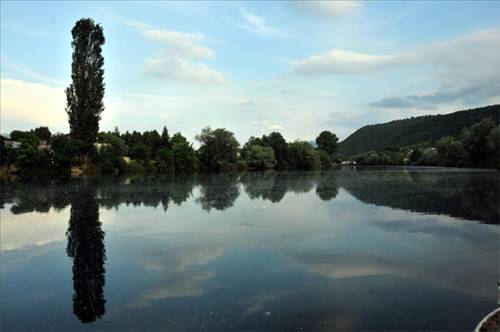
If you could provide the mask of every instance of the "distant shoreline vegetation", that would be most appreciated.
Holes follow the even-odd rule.
[[[328,131],[322,132],[316,139],[316,148],[309,142],[297,140],[288,143],[279,132],[275,132],[259,137],[251,137],[241,148],[233,133],[223,128],[213,129],[205,127],[196,138],[200,143],[200,148],[196,151],[191,144],[180,132],[170,136],[165,126],[161,134],[156,130],[141,132],[136,131],[121,133],[117,128],[112,132],[99,132],[96,141],[90,148],[82,149],[85,143],[66,134],[58,134],[52,135],[47,127],[39,127],[30,131],[13,130],[9,137],[0,137],[1,156],[0,161],[2,176],[13,174],[24,176],[46,173],[63,174],[117,174],[136,173],[159,174],[186,174],[216,172],[280,170],[308,170],[327,169],[341,165],[408,165],[487,168],[500,168],[499,158],[500,128],[493,120],[487,118],[463,130],[459,138],[443,137],[435,143],[424,142],[410,146],[368,152],[346,157],[336,153],[338,142],[336,135]]]
[[[348,164],[375,165],[416,165],[499,168],[500,130],[498,118],[486,118],[474,124],[470,120],[479,118],[477,114],[462,123],[472,124],[469,128],[457,128],[463,132],[459,137],[443,137],[435,142],[426,133],[429,118],[441,123],[433,133],[434,138],[440,133],[448,133],[444,117],[422,117],[391,122],[387,124],[361,128],[339,145],[337,135],[327,130],[321,132],[313,144],[299,139],[288,143],[280,133],[275,132],[259,137],[252,137],[241,147],[234,134],[224,128],[204,128],[196,138],[200,145],[198,151],[180,132],[170,136],[165,126],[161,134],[156,130],[141,132],[136,131],[121,133],[118,128],[111,132],[99,132],[99,123],[104,107],[104,61],[102,50],[105,40],[102,27],[91,19],[85,18],[76,22],[72,32],[72,81],[66,90],[67,110],[70,134],[52,134],[48,127],[39,127],[29,131],[13,130],[8,137],[0,136],[0,175],[7,176],[12,174],[27,176],[43,173],[106,174],[141,173],[166,174],[189,174],[201,172],[260,171],[273,169],[278,170],[302,170],[327,169],[335,165]],[[339,153],[350,141],[351,151],[360,151],[378,140],[384,141],[384,149],[371,151],[345,157]],[[407,142],[419,142],[408,146],[401,146],[402,138],[414,135]],[[399,130],[399,135],[388,139],[389,133],[397,130],[403,122],[405,130]],[[378,130],[373,138],[373,128],[389,125],[389,130]],[[499,105],[488,107],[488,111],[498,115]],[[426,121],[420,130],[412,124],[421,122],[422,118]]]

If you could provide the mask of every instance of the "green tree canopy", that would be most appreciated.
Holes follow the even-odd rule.
[[[100,116],[104,108],[103,100],[104,94],[104,59],[102,55],[102,46],[105,42],[102,26],[94,23],[92,19],[86,18],[76,22],[71,32],[73,40],[71,45],[73,49],[72,62],[72,82],[66,90],[67,105],[66,110],[69,118],[70,132],[72,138],[80,140],[85,144],[84,149],[89,150],[93,145],[96,140],[99,129],[99,124]]]
[[[320,158],[318,154],[310,143],[303,141],[298,140],[289,144],[289,151],[290,165],[295,169],[306,170],[319,168],[321,165]]]
[[[268,135],[262,135],[262,145],[271,147],[273,149],[277,163],[276,167],[279,169],[286,169],[289,165],[289,146],[286,141],[283,137],[279,132],[273,132]]]
[[[319,149],[325,151],[330,155],[333,155],[337,147],[338,143],[338,137],[333,133],[329,131],[322,131],[316,139],[316,145],[317,143]]]
[[[272,169],[277,163],[274,153],[273,149],[270,147],[254,144],[249,147],[247,152],[245,156],[245,161],[247,162],[247,166],[249,170],[261,170]]]
[[[204,170],[218,172],[225,168],[228,164],[232,164],[238,162],[238,155],[239,143],[232,132],[228,131],[224,128],[221,128],[213,130],[209,127],[203,128],[201,134],[197,135],[196,138],[200,143],[201,145],[198,151],[200,165]]]
[[[42,126],[43,127],[38,127],[33,130],[33,132],[38,138],[42,140],[49,141],[51,137],[51,133],[48,127],[44,127]]]

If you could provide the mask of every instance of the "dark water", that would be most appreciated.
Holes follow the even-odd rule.
[[[347,170],[318,173],[261,173],[174,178],[148,177],[121,179],[103,178],[23,184],[3,183],[1,189],[1,232],[0,313],[2,330],[471,330],[484,315],[496,306],[499,275],[499,172],[440,169],[392,169]]]

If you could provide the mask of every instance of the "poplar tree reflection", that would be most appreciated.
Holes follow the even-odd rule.
[[[104,234],[99,219],[99,207],[92,191],[86,188],[82,188],[80,192],[74,194],[71,201],[71,211],[68,229],[66,233],[68,241],[67,246],[67,255],[73,259],[73,285],[74,289],[73,300],[73,312],[82,323],[87,323],[92,322],[104,315],[105,311],[105,301],[103,290],[105,282],[105,270],[104,266],[105,256]]]

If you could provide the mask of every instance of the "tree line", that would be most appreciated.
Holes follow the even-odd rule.
[[[71,74],[72,81],[66,90],[66,109],[70,131],[69,135],[61,134],[52,135],[48,127],[39,127],[30,131],[13,130],[10,140],[0,139],[0,159],[1,173],[17,173],[23,175],[32,175],[38,172],[84,172],[89,174],[100,173],[136,173],[140,172],[166,174],[239,171],[244,170],[259,171],[272,169],[281,170],[298,170],[325,169],[346,159],[337,153],[338,137],[330,131],[324,131],[319,134],[314,144],[299,139],[288,143],[278,131],[259,137],[251,137],[242,147],[235,137],[234,133],[224,128],[205,128],[195,137],[199,144],[198,150],[180,132],[170,136],[165,126],[160,134],[157,130],[141,132],[136,131],[121,133],[117,128],[112,132],[99,132],[99,122],[104,108],[103,99],[105,90],[102,48],[105,42],[102,26],[88,17],[77,21],[71,32],[73,48]],[[477,167],[499,167],[499,130],[494,121],[484,120],[463,131],[460,139],[445,137],[436,143],[436,147],[423,144],[372,151],[348,158],[348,162],[371,165],[431,165]]]
[[[500,168],[500,125],[496,125],[492,119],[486,118],[463,130],[460,136],[456,138],[449,136],[443,137],[433,144],[428,143],[424,143],[398,148],[387,149],[376,151],[371,151],[350,157],[354,161],[358,164],[363,165],[411,165],[434,166],[459,167],[482,168]]]
[[[338,140],[335,134],[325,130],[316,138],[316,148],[309,142],[297,140],[288,143],[278,131],[259,137],[251,137],[242,147],[233,133],[225,128],[212,129],[206,126],[196,137],[200,148],[195,149],[192,143],[179,132],[171,136],[165,126],[160,134],[157,130],[140,132],[136,131],[120,133],[117,127],[114,131],[97,133],[95,144],[89,145],[82,140],[65,134],[52,135],[47,127],[39,127],[30,131],[13,130],[10,135],[11,139],[22,144],[16,148],[4,145],[2,149],[2,161],[3,165],[13,168],[20,174],[41,171],[70,171],[72,167],[78,166],[88,173],[108,173],[116,174],[125,173],[190,174],[200,172],[220,172],[250,170],[259,171],[272,169],[281,170],[307,170],[331,167],[335,160],[335,150]]]
[[[165,127],[161,134],[154,130],[141,133],[136,131],[121,133],[117,129],[113,132],[99,132],[99,122],[104,108],[103,99],[105,90],[102,48],[105,42],[102,26],[89,18],[84,18],[77,21],[71,32],[73,48],[71,74],[72,81],[66,90],[66,109],[70,130],[70,135],[58,134],[52,136],[47,127],[40,127],[28,132],[13,131],[10,138],[22,144],[16,148],[2,143],[2,157],[0,161],[8,169],[28,174],[38,170],[69,170],[77,167],[89,173],[109,173],[142,172],[166,174],[176,173],[217,172],[247,169],[251,170],[280,169],[315,169],[331,165],[338,139],[333,133],[326,131],[317,136],[317,150],[308,142],[302,141],[286,142],[282,135],[276,132],[258,138],[253,137],[241,148],[233,133],[223,128],[212,129],[206,126],[196,138],[200,145],[198,150],[179,132],[170,137]]]

